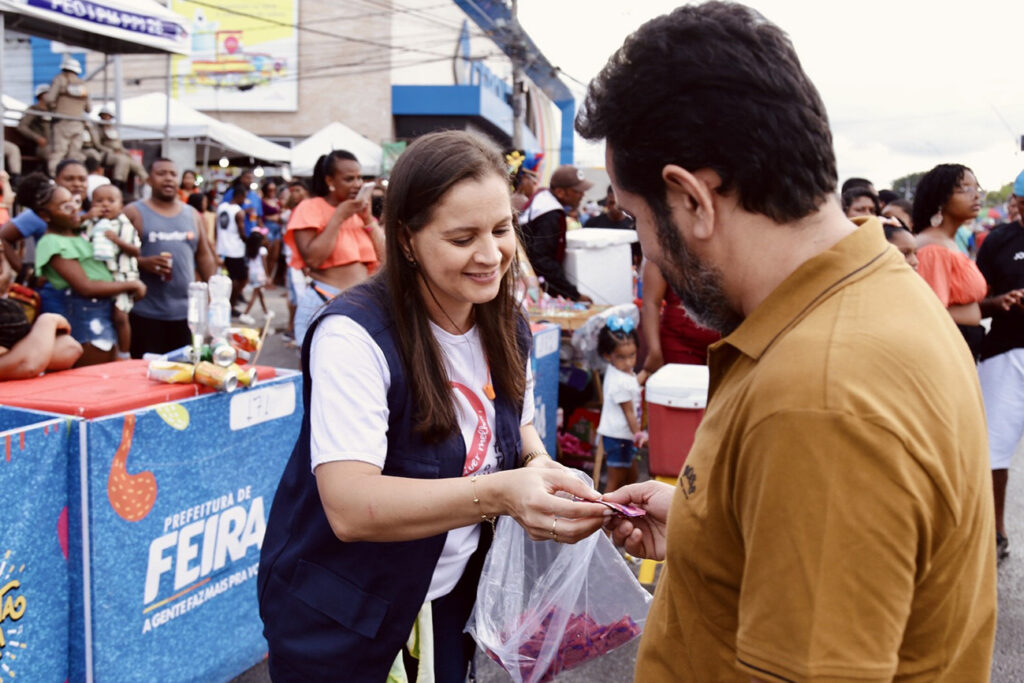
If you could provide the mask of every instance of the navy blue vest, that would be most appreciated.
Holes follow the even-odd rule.
[[[293,670],[296,679],[382,682],[409,635],[425,597],[447,534],[411,541],[384,543],[340,541],[333,533],[324,512],[310,465],[310,343],[316,328],[326,315],[346,315],[362,326],[382,349],[390,370],[388,445],[383,475],[428,479],[461,476],[467,448],[458,428],[441,443],[427,443],[414,431],[416,407],[395,337],[385,282],[377,277],[334,298],[310,327],[302,348],[305,411],[301,431],[274,498],[261,551],[257,590],[271,660],[284,671]],[[496,447],[500,470],[515,467],[521,447],[518,403],[499,393],[496,400]],[[522,349],[527,349],[531,339],[524,320],[518,335]]]

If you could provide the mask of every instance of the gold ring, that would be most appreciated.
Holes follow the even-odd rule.
[[[552,538],[556,543],[557,541],[557,535],[556,530],[557,520],[557,516],[555,516],[553,520],[551,531]]]

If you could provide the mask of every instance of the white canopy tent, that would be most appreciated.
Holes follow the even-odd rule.
[[[152,140],[164,138],[166,131],[170,138],[189,138],[210,143],[240,156],[250,157],[267,162],[289,162],[292,157],[292,150],[264,139],[236,125],[220,121],[173,99],[169,101],[165,93],[149,93],[122,101],[122,120],[118,122],[122,139],[130,140]],[[170,112],[170,129],[165,131],[165,115]],[[97,117],[100,105],[96,105],[92,114]]]
[[[382,147],[343,124],[336,121],[324,127],[292,149],[292,162],[291,171],[294,176],[311,176],[316,162],[320,156],[334,150],[346,150],[354,154],[360,163],[363,175],[375,176],[380,174],[382,161]]]

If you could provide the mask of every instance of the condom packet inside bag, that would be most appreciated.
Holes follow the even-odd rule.
[[[531,540],[523,528],[510,517],[502,517],[498,523],[495,537],[486,559],[478,587],[476,603],[466,628],[483,651],[505,669],[516,683],[539,683],[553,680],[556,674],[593,660],[630,641],[641,633],[651,598],[606,535],[600,530],[574,545]]]

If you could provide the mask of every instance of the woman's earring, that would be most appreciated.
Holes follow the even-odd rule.
[[[328,186],[329,192],[332,192],[332,194],[335,190],[334,186]]]
[[[931,227],[937,227],[941,225],[943,218],[942,214],[941,209],[931,217],[930,222]]]

